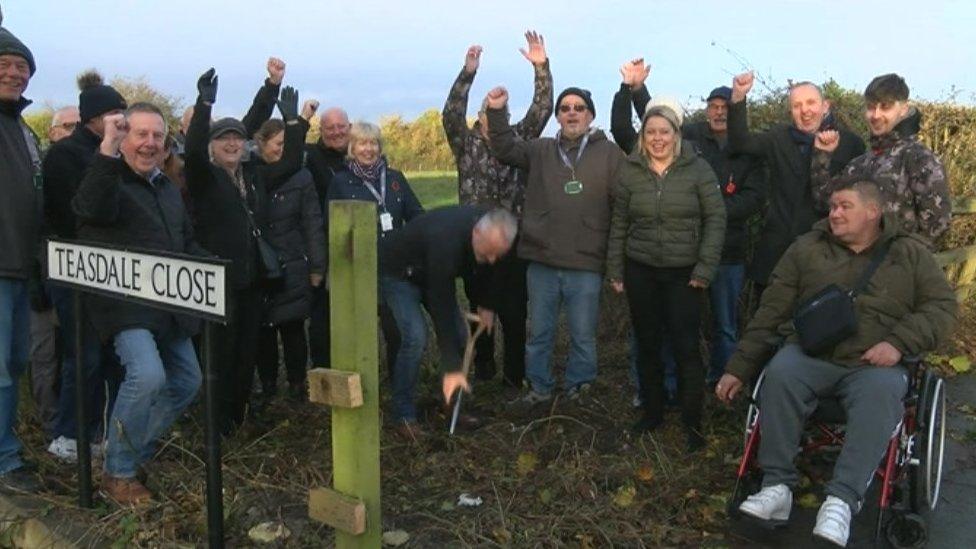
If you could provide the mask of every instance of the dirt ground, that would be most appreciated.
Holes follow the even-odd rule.
[[[792,536],[767,538],[726,519],[725,506],[741,449],[745,402],[728,409],[708,396],[704,423],[708,444],[704,451],[687,455],[677,413],[670,413],[661,432],[636,438],[628,430],[637,413],[631,406],[633,391],[626,369],[626,321],[613,312],[620,303],[609,297],[600,329],[600,376],[590,394],[579,403],[557,398],[552,406],[524,416],[510,409],[497,382],[479,383],[465,408],[486,420],[479,430],[447,435],[447,417],[435,402],[436,373],[428,366],[420,383],[427,435],[415,443],[401,440],[386,426],[381,437],[383,530],[403,530],[410,536],[405,547],[745,547],[760,544],[799,544]],[[257,524],[269,521],[284,523],[291,535],[269,546],[288,547],[331,547],[332,530],[307,518],[307,489],[331,484],[330,411],[311,404],[279,398],[260,419],[223,443],[225,529],[228,548],[253,546],[247,532]],[[75,468],[53,460],[44,450],[47,442],[30,421],[21,431],[27,454],[39,464],[46,483],[45,512],[86,527],[77,544],[123,547],[199,547],[206,541],[205,478],[201,405],[196,406],[180,421],[152,461],[149,486],[157,496],[156,504],[140,510],[122,509],[99,499],[94,510],[77,509]],[[970,310],[945,353],[976,355],[976,316]],[[953,425],[951,436],[972,468],[976,425],[966,412]],[[821,498],[814,483],[805,483],[796,495],[800,517],[811,517]],[[456,501],[462,492],[483,499],[479,507],[459,507]],[[810,520],[798,519],[797,539],[809,540]],[[566,354],[566,341],[560,341],[554,359],[558,372]]]

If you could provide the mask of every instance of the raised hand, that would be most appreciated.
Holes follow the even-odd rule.
[[[319,106],[319,102],[314,99],[307,99],[303,104],[301,115],[306,121],[310,121],[315,115]]]
[[[298,119],[298,92],[292,86],[286,86],[281,91],[280,96],[276,103],[286,123]]]
[[[278,58],[274,57],[269,57],[267,64],[268,78],[273,84],[278,85],[282,83],[285,73],[286,66],[285,62]]]
[[[198,92],[200,97],[204,103],[211,105],[215,103],[218,85],[218,78],[213,67],[211,68],[198,78],[197,86]]]
[[[483,49],[481,45],[473,45],[468,48],[466,53],[464,67],[464,72],[468,74],[472,74],[476,72],[480,65],[480,59]]]
[[[100,145],[100,152],[107,156],[117,156],[121,143],[128,133],[128,126],[124,114],[120,113],[114,114],[103,116],[104,126],[104,132],[102,141]]]
[[[546,62],[547,56],[543,37],[535,31],[526,31],[525,36],[528,48],[519,48],[522,55],[534,65],[540,65]]]
[[[826,131],[818,132],[815,137],[814,146],[817,150],[829,153],[833,153],[838,148],[840,139],[839,132],[835,130],[828,130]]]
[[[622,65],[619,70],[622,78],[622,84],[626,85],[631,86],[633,82],[633,67],[632,62],[627,62]]]
[[[631,61],[631,76],[632,74],[631,88],[638,88],[642,86],[649,75],[651,68],[650,64],[646,65],[643,58],[638,58]]]
[[[736,75],[733,80],[731,101],[734,103],[740,102],[746,98],[746,96],[753,86],[754,80],[754,73],[751,71]]]
[[[509,96],[507,91],[503,86],[498,86],[489,91],[487,95],[487,103],[489,108],[496,109],[501,109],[506,107]]]

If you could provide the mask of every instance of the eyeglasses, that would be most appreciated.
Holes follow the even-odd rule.
[[[571,111],[571,110],[580,113],[587,111],[587,106],[579,104],[571,105],[564,104],[559,106],[559,111],[562,113],[567,113]]]

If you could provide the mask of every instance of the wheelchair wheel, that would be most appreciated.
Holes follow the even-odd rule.
[[[946,428],[946,397],[944,380],[934,375],[927,374],[922,387],[923,393],[917,413],[917,429],[912,459],[913,470],[909,476],[910,506],[915,513],[922,514],[935,509],[939,497],[943,468]]]
[[[917,514],[911,513],[897,513],[887,523],[885,529],[885,535],[889,543],[896,549],[905,549],[920,548],[925,546],[927,539],[926,525],[924,519]]]

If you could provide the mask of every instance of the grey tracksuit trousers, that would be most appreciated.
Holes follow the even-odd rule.
[[[763,487],[784,484],[792,488],[798,481],[798,474],[794,464],[805,420],[816,410],[818,399],[833,397],[839,400],[846,412],[847,420],[845,441],[835,466],[833,476],[825,488],[825,493],[841,499],[857,512],[893,432],[902,420],[904,410],[903,401],[908,385],[908,372],[902,365],[889,368],[868,366],[851,368],[830,363],[807,356],[798,345],[790,344],[780,349],[767,366],[763,385],[760,391],[761,435],[759,462],[764,473]]]

